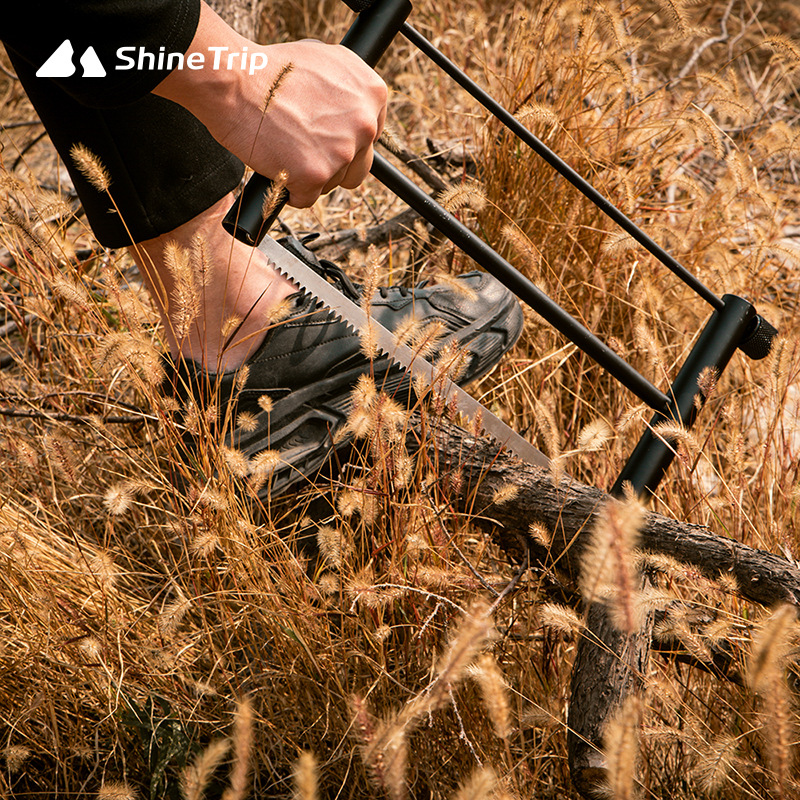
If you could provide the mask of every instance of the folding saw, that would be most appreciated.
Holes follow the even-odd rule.
[[[765,358],[778,332],[746,299],[728,293],[721,297],[706,286],[548,148],[405,21],[411,10],[410,0],[344,0],[358,15],[342,42],[373,67],[399,31],[527,145],[711,306],[713,311],[668,391],[660,390],[526,277],[379,154],[375,154],[370,173],[499,281],[656,412],[610,492],[618,495],[629,485],[639,494],[654,492],[676,452],[675,443],[657,433],[659,424],[669,422],[691,427],[707,396],[700,377],[709,371],[719,376],[738,349],[752,359]],[[267,243],[262,249],[278,269],[305,288],[357,329],[370,324],[382,350],[413,373],[430,382],[432,367],[406,348],[399,347],[390,333],[379,327],[316,273],[275,243]],[[265,202],[273,193],[271,180],[253,174],[222,224],[239,240],[257,247],[289,197],[285,190],[277,203]],[[476,422],[480,414],[486,432],[527,462],[546,467],[547,458],[488,411],[453,384],[445,390],[455,396],[459,409]]]

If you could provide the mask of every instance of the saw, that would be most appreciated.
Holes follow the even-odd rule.
[[[707,397],[702,374],[720,375],[738,349],[752,359],[766,358],[777,332],[746,299],[730,294],[718,296],[581,177],[405,21],[411,10],[410,0],[344,0],[358,15],[342,42],[373,68],[399,32],[467,91],[524,143],[588,198],[712,307],[713,313],[700,333],[671,386],[665,391],[660,390],[519,271],[383,157],[375,153],[371,174],[476,262],[646,404],[655,414],[610,492],[619,495],[629,487],[639,494],[654,492],[676,452],[676,444],[658,433],[659,423],[675,423],[689,429]],[[429,384],[434,368],[409,349],[399,346],[391,333],[381,328],[309,267],[269,239],[261,247],[279,271],[297,282],[355,328],[363,331],[369,324],[383,352]],[[262,240],[288,198],[285,188],[277,203],[267,201],[274,194],[271,180],[253,174],[222,224],[237,239],[256,247]],[[545,467],[549,463],[545,456],[453,383],[444,390],[455,397],[459,410],[476,423],[481,419],[486,433],[525,461]]]
[[[299,258],[267,235],[258,246],[275,269],[325,305],[340,319],[360,333],[370,332],[380,351],[424,385],[433,387],[455,404],[458,411],[497,443],[527,463],[546,468],[550,462],[545,455],[459,386],[441,374],[441,370],[407,345],[398,341],[394,334],[374,319],[368,316],[362,308],[347,297]]]

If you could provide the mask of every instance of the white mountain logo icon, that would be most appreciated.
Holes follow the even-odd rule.
[[[73,61],[74,50],[69,39],[66,39],[43,64],[36,72],[37,77],[55,78],[60,77],[71,77],[77,69]],[[106,72],[93,47],[89,46],[80,58],[82,69],[82,77],[106,77]]]

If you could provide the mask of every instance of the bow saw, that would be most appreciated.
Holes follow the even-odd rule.
[[[358,15],[341,42],[373,68],[399,32],[446,73],[523,142],[533,150],[714,309],[668,391],[661,391],[531,282],[513,266],[377,152],[370,173],[493,276],[656,412],[610,491],[620,496],[626,483],[639,495],[654,491],[677,452],[673,442],[655,432],[656,425],[669,421],[690,428],[706,398],[699,377],[709,367],[720,375],[738,348],[753,360],[767,357],[777,330],[760,316],[748,300],[728,293],[720,298],[570,167],[406,21],[412,10],[410,0],[343,0]],[[272,181],[257,174],[252,176],[222,223],[240,241],[259,247],[282,273],[318,298],[336,314],[360,331],[370,326],[381,350],[413,374],[430,383],[435,376],[433,367],[403,345],[298,258],[266,236],[289,197],[286,189],[265,216],[265,204],[272,191]],[[443,389],[449,397],[455,395],[459,410],[472,420],[479,420],[485,432],[525,461],[543,467],[549,463],[546,456],[453,383],[447,382]]]

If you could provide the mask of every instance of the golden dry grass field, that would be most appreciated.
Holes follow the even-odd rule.
[[[342,484],[310,486],[255,513],[248,497],[247,467],[208,440],[202,458],[217,472],[183,469],[174,456],[179,427],[158,388],[161,341],[155,313],[127,256],[96,246],[44,133],[6,61],[2,63],[0,156],[0,592],[0,796],[12,798],[438,798],[574,798],[565,756],[570,670],[586,610],[552,599],[553,572],[531,571],[489,613],[488,604],[518,573],[469,514],[455,510],[452,484],[427,457],[369,461],[369,447],[388,433],[368,418],[356,477]],[[800,551],[800,353],[798,349],[800,110],[800,8],[795,1],[561,0],[426,0],[417,4],[411,21],[554,150],[716,292],[747,296],[781,333],[763,362],[734,355],[652,503],[656,511],[794,560]],[[661,388],[666,389],[708,315],[710,308],[540,160],[517,142],[401,39],[378,67],[391,89],[389,124],[396,141],[424,153],[427,139],[474,152],[476,167],[443,169],[461,218]],[[743,680],[734,682],[654,653],[644,675],[638,716],[622,716],[607,736],[611,796],[618,798],[790,798],[800,796],[797,757],[798,626],[793,607],[763,608],[741,599],[734,581],[713,581],[676,562],[661,561],[655,595],[629,598],[665,611],[655,636],[670,637],[696,659],[724,644]],[[650,418],[642,404],[531,312],[522,339],[499,367],[470,391],[581,482],[608,489]],[[365,230],[401,211],[401,204],[370,179],[356,192],[337,190],[310,210],[286,212],[283,220],[296,233]],[[451,247],[418,224],[377,251],[381,276],[408,283],[471,268]],[[339,41],[352,15],[334,0],[275,0],[262,22],[263,41],[305,36]],[[335,507],[311,525],[304,504],[320,492],[335,492]],[[328,245],[356,274],[367,269],[365,251]]]

